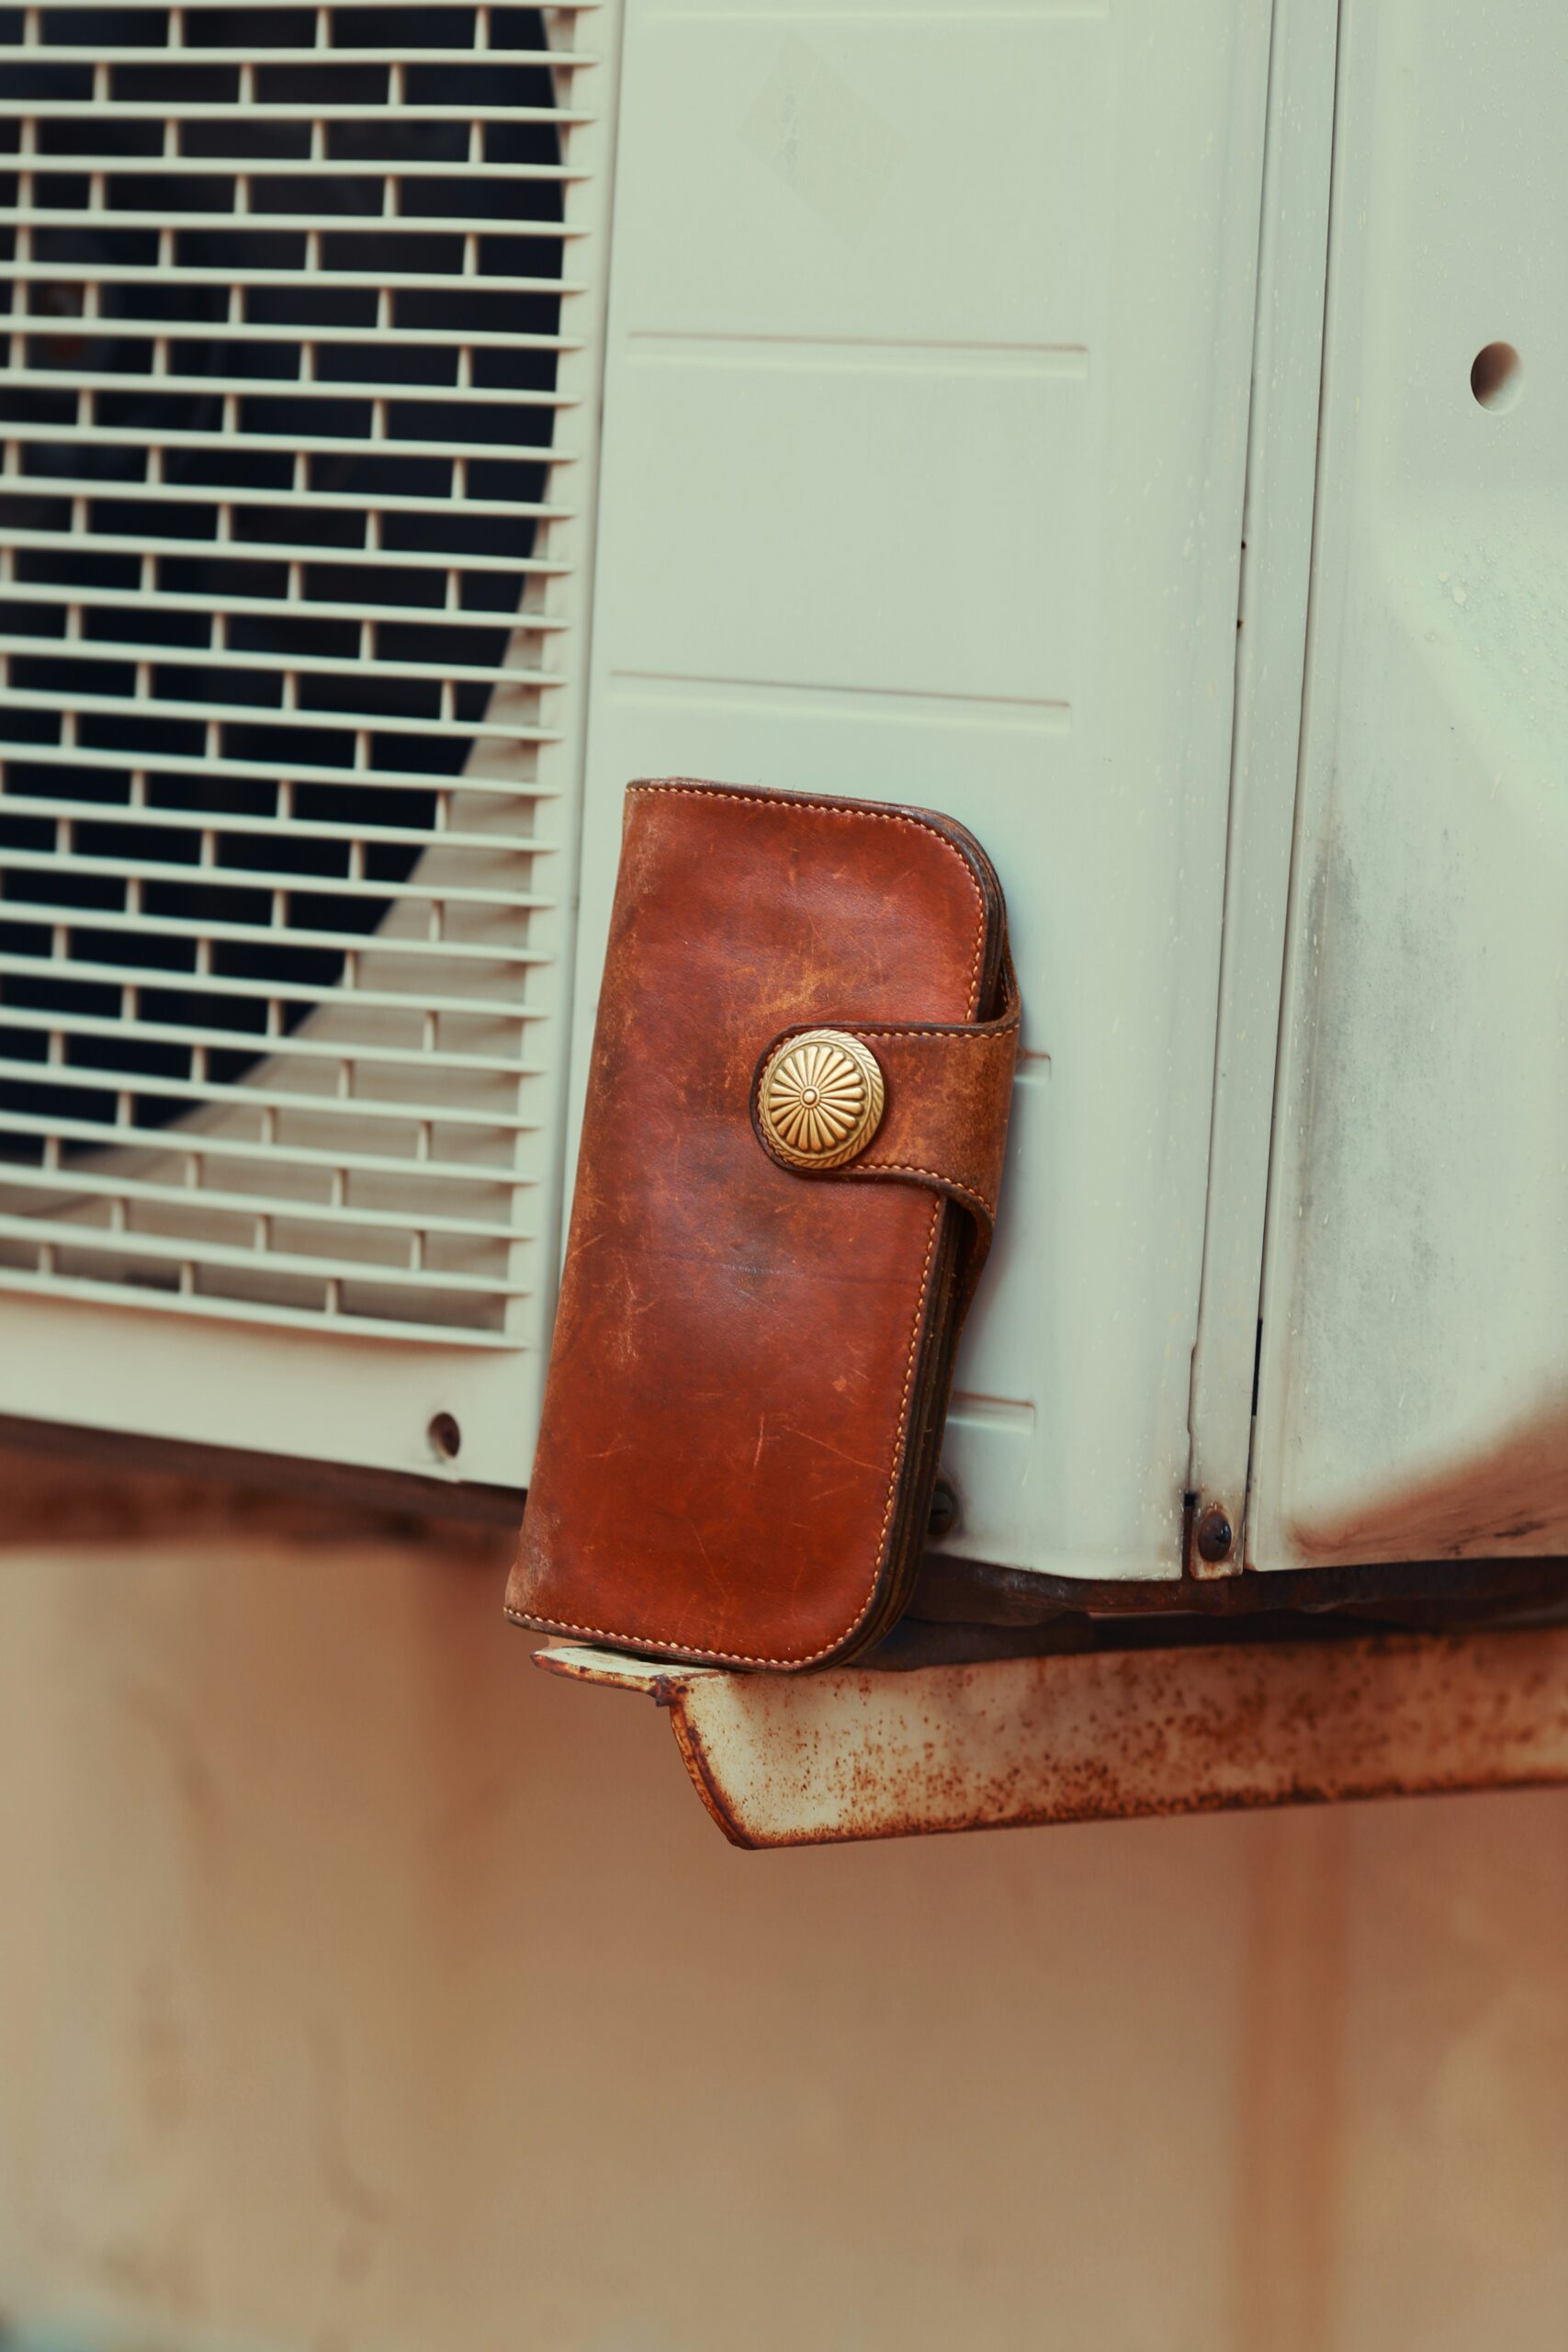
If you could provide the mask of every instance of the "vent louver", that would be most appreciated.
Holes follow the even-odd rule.
[[[583,393],[581,307],[597,255],[572,217],[588,76],[579,13],[511,6],[337,4],[318,8],[119,7],[0,10],[0,220],[11,306],[0,402],[0,1286],[245,1319],[506,1347],[536,1340],[540,1273],[530,1203],[550,1151],[570,769],[567,683],[578,660],[570,581],[583,485],[570,415]]]

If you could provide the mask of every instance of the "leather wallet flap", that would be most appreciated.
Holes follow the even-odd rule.
[[[858,1023],[795,1023],[769,1045],[759,1063],[751,1102],[759,1143],[779,1164],[820,1181],[889,1179],[928,1185],[953,1197],[973,1216],[977,1229],[965,1269],[971,1284],[989,1248],[1000,1184],[1020,1032],[1021,1006],[1010,959],[1003,953],[999,1012],[991,1021],[964,1024]],[[761,1105],[791,1045],[817,1034],[838,1035],[858,1041],[874,1059],[883,1090],[875,1125],[852,1157],[815,1167],[800,1156],[785,1157]]]

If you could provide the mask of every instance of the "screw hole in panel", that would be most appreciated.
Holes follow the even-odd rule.
[[[1517,349],[1505,342],[1495,342],[1484,346],[1476,356],[1470,372],[1470,385],[1477,404],[1496,413],[1514,406],[1522,388],[1522,366]]]

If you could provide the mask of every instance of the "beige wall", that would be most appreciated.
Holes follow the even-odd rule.
[[[0,1560],[0,2305],[13,2319],[163,2352],[206,2345],[364,2352],[1298,2352],[1559,2350],[1568,2317],[1568,1794],[1500,1795],[1265,1818],[1141,1824],[772,1856],[730,1851],[698,1807],[660,1717],[639,1700],[547,1682],[500,1616],[500,1546],[256,1537],[241,1517],[190,1537],[23,1544]]]

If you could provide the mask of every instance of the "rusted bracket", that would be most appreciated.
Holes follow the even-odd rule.
[[[1474,1634],[1406,1635],[1012,1657],[894,1672],[859,1668],[789,1679],[667,1665],[575,1645],[540,1650],[536,1662],[551,1674],[646,1694],[669,1710],[677,1743],[704,1804],[734,1844],[761,1848],[1568,1781],[1568,1627]]]

